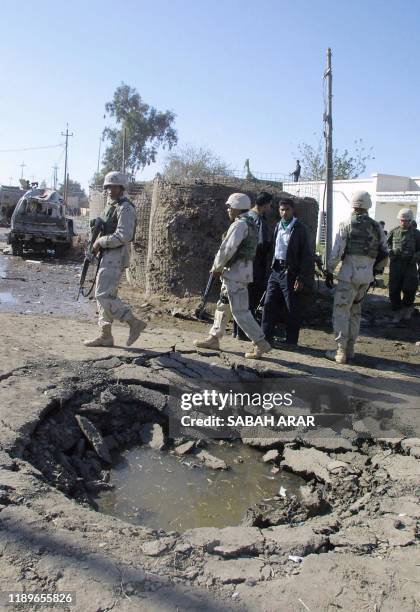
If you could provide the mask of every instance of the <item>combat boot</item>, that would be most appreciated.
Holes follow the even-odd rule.
[[[269,344],[265,338],[264,338],[257,342],[253,342],[253,351],[245,353],[245,358],[250,359],[260,359],[264,353],[266,353],[272,350],[272,346]]]
[[[211,349],[220,350],[219,339],[219,338],[213,335],[209,335],[205,340],[196,340],[192,343],[198,348],[206,348]]]
[[[130,319],[126,322],[129,326],[129,336],[126,342],[126,346],[131,346],[139,337],[141,333],[147,326],[145,322],[139,319],[132,315]]]
[[[336,351],[333,350],[327,351],[325,355],[327,359],[328,359],[337,363],[341,364],[345,364],[347,361],[347,355],[346,350],[341,347],[338,347]]]
[[[107,324],[100,327],[100,334],[95,338],[89,341],[84,341],[84,345],[88,347],[112,347],[114,344],[114,340],[112,334],[112,328],[111,324]]]

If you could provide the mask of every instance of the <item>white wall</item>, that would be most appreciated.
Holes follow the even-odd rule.
[[[406,191],[410,190],[410,184],[411,180],[410,177],[404,176],[397,176],[391,175],[377,174],[377,178],[376,191],[381,192],[402,191]]]
[[[370,194],[372,201],[372,207],[369,212],[371,217],[378,221],[384,220],[388,231],[399,224],[396,217],[400,209],[406,207],[411,208],[420,227],[420,177],[407,177],[381,174],[377,173],[370,177],[347,180],[337,180],[333,182],[333,237],[338,230],[339,224],[348,220],[351,214],[350,200],[353,193],[360,190],[366,191]],[[325,183],[321,181],[302,182],[300,183],[284,183],[284,190],[294,195],[300,195],[305,188],[313,191],[311,196],[318,200],[319,206],[319,218],[317,239],[319,243]],[[403,197],[399,200],[397,195],[407,192],[414,193],[419,190],[419,197],[418,202],[408,201]],[[395,191],[395,197],[388,200],[382,192],[386,192],[390,195]]]

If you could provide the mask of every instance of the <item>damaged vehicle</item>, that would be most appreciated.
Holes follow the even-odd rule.
[[[57,257],[63,256],[72,246],[72,239],[74,235],[72,219],[66,218],[64,201],[62,195],[57,191],[52,189],[35,187],[25,193],[16,206],[11,221],[11,230],[8,236],[8,242],[11,246],[13,255],[23,255],[25,250],[46,253],[53,250]]]

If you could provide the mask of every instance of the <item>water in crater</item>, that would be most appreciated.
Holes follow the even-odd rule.
[[[251,447],[238,444],[212,445],[208,450],[215,456],[225,461],[231,469],[224,471],[216,471],[202,467],[193,467],[194,455],[186,455],[180,458],[167,451],[155,451],[147,447],[140,447],[124,452],[119,461],[112,469],[110,481],[116,488],[101,493],[96,500],[100,511],[132,523],[158,529],[183,531],[187,529],[201,527],[221,527],[238,525],[244,517],[247,508],[262,500],[273,500],[283,486],[287,495],[296,494],[300,485],[305,483],[300,477],[287,472],[271,473],[272,465],[263,463],[261,459],[264,454]]]

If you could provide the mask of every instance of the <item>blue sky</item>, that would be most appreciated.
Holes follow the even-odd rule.
[[[89,1],[24,1],[2,4],[0,127],[0,150],[51,145],[63,142],[60,133],[68,122],[74,137],[70,139],[69,172],[86,187],[96,168],[99,137],[104,125],[104,106],[122,80],[137,89],[146,102],[162,110],[174,110],[179,141],[209,147],[234,168],[242,169],[245,158],[250,158],[253,171],[286,173],[294,169],[294,154],[300,142],[315,143],[322,128],[322,80],[327,46],[333,50],[334,98],[334,145],[340,149],[351,146],[356,137],[374,149],[375,159],[369,163],[366,174],[374,172],[420,176],[420,119],[419,44],[420,2],[416,0],[354,0],[350,2],[322,0],[220,0]],[[50,182],[54,163],[58,161],[60,179],[65,168],[61,148],[13,153],[0,152],[0,182],[7,184],[20,178],[20,163],[25,162],[25,176]],[[162,155],[157,163],[139,174],[139,178],[151,178],[159,169]]]

